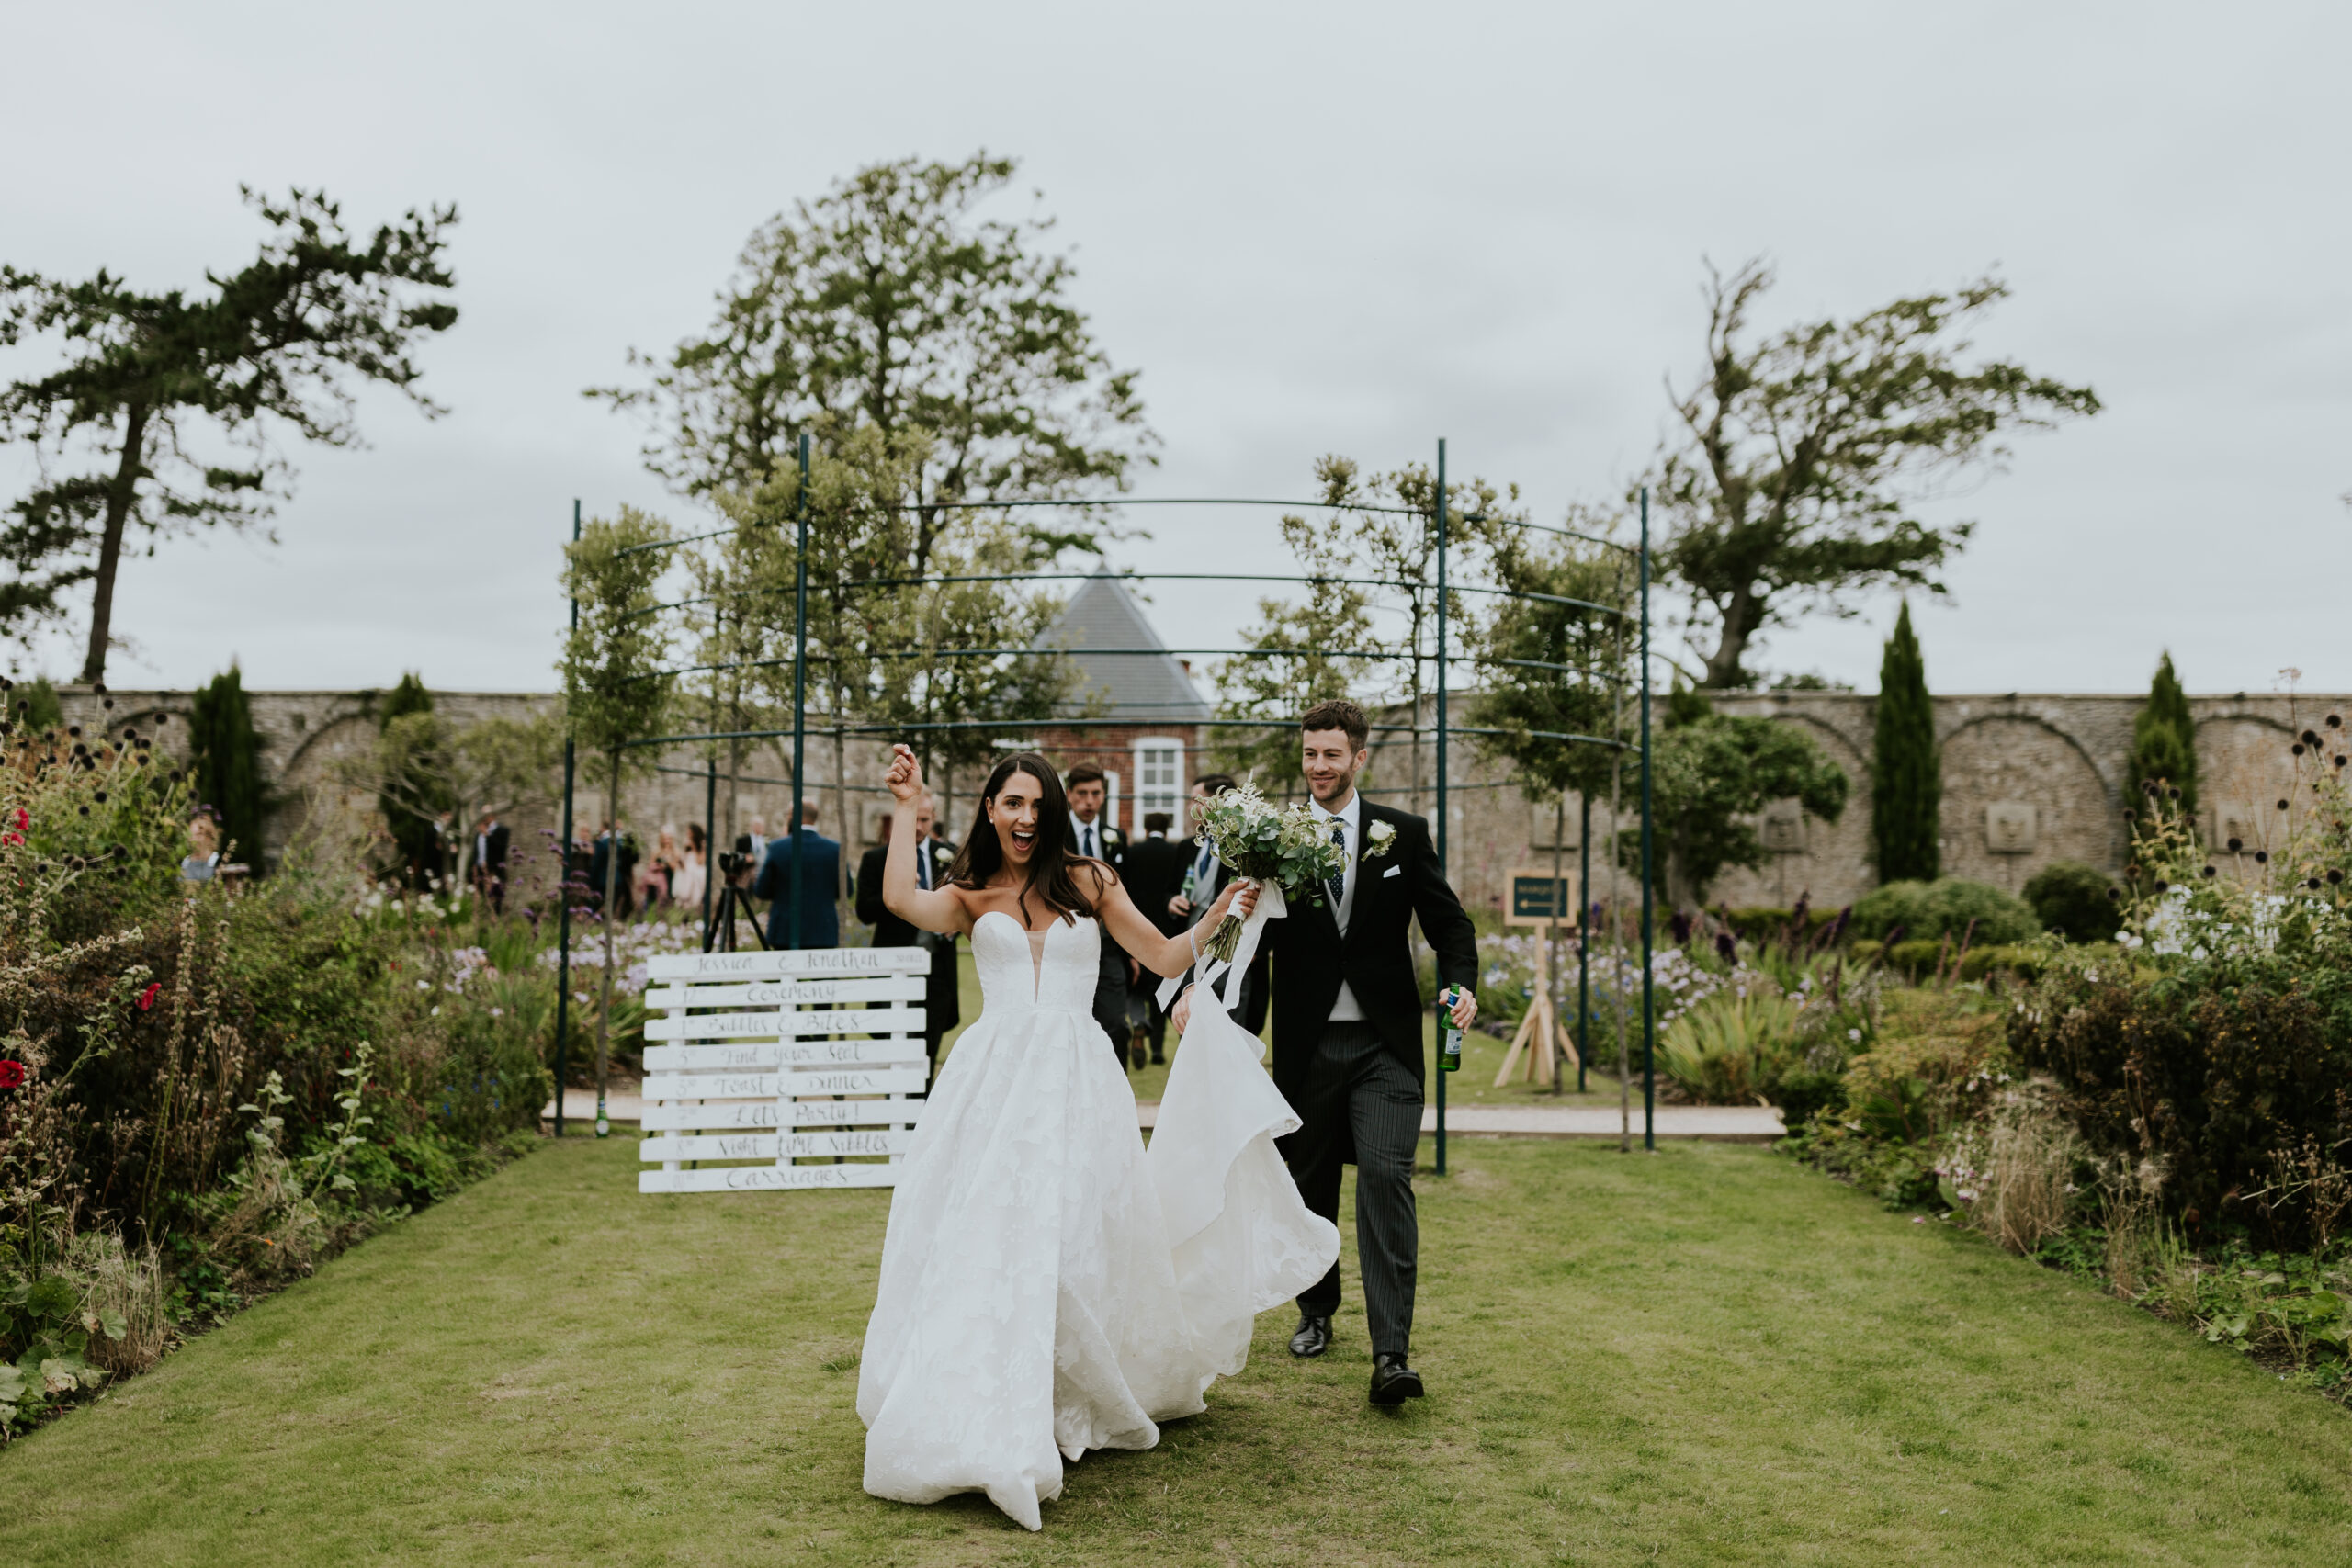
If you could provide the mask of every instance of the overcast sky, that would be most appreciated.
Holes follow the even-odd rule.
[[[555,577],[573,498],[691,511],[640,469],[638,428],[579,395],[699,328],[752,228],[860,164],[887,157],[1014,154],[1078,259],[1076,296],[1116,364],[1136,367],[1163,457],[1139,493],[1299,494],[1326,450],[1385,468],[1450,445],[1453,469],[1521,484],[1539,516],[1618,494],[1660,439],[1668,375],[1687,383],[1701,351],[1702,258],[1777,262],[1770,321],[1860,311],[1996,266],[2016,290],[1979,342],[2100,394],[2100,418],[2019,441],[2011,470],[1935,509],[1982,522],[1944,604],[1918,617],[1939,691],[2137,690],[2167,646],[2192,691],[2267,690],[2289,665],[2313,689],[2352,691],[2352,639],[2339,617],[2352,545],[2352,229],[2344,62],[2352,56],[2352,7],[2337,4],[1445,6],[685,5],[40,5],[6,0],[0,62],[0,261],[70,278],[107,266],[143,288],[189,287],[250,258],[260,233],[236,186],[323,186],[368,227],[429,201],[456,201],[459,327],[423,350],[426,389],[453,412],[429,424],[390,397],[366,402],[367,451],[302,453],[280,540],[177,541],[123,565],[116,683],[190,685],[238,659],[252,687],[383,686],[412,668],[436,688],[546,688],[561,615]],[[1761,663],[1873,686],[1889,599],[1770,638]],[[1281,570],[1264,517],[1181,523],[1115,554],[1133,568]],[[1168,588],[1152,611],[1170,644],[1216,646],[1233,636],[1238,595]],[[62,678],[79,669],[78,642],[31,660]]]

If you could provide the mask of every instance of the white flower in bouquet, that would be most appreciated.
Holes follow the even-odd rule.
[[[1302,803],[1283,808],[1267,800],[1250,782],[1215,795],[1201,810],[1201,838],[1214,848],[1219,860],[1238,875],[1281,886],[1286,898],[1308,897],[1319,905],[1325,882],[1344,868],[1343,852],[1325,835],[1310,808]],[[1235,953],[1244,921],[1228,912],[1204,949],[1209,957],[1228,963]]]

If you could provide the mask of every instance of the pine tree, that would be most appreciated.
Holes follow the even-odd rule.
[[[2168,785],[2180,791],[2177,809],[2185,819],[2195,820],[2197,792],[2195,728],[2184,692],[2167,653],[2163,654],[2153,681],[2148,701],[2135,719],[2127,801],[2136,807],[2147,784]]]
[[[1940,773],[1932,705],[1925,678],[1923,659],[1905,602],[1893,635],[1884,645],[1876,716],[1873,769],[1873,830],[1880,881],[1934,880],[1939,874]]]
[[[263,871],[262,831],[266,802],[259,759],[260,743],[238,668],[234,665],[194,694],[191,721],[193,754],[191,767],[198,802],[217,814],[223,859]]]

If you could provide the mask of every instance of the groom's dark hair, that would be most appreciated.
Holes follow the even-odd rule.
[[[1302,732],[1341,730],[1347,735],[1352,750],[1361,751],[1367,747],[1369,732],[1368,721],[1361,707],[1353,702],[1342,698],[1323,701],[1309,708],[1299,720]]]

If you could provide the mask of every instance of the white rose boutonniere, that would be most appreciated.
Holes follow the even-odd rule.
[[[1374,820],[1367,829],[1367,847],[1364,858],[1368,860],[1382,857],[1392,848],[1396,834],[1393,824],[1384,820]]]

